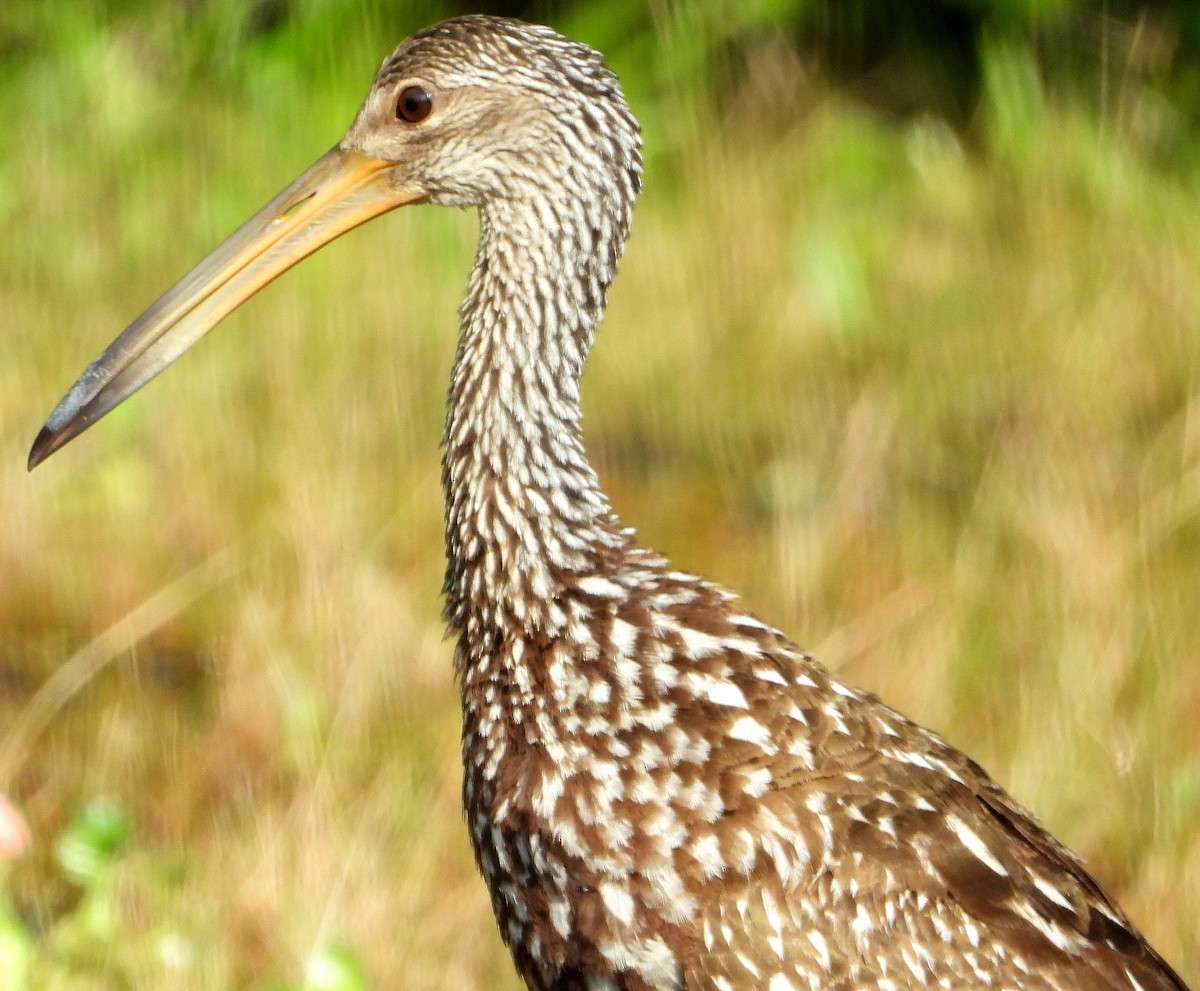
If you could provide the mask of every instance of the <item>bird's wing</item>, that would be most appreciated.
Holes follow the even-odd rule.
[[[1097,991],[1186,991],[1185,986],[1071,854],[969,759],[868,695],[842,687],[817,666],[805,667],[800,680],[817,683],[783,693],[796,696],[792,719],[780,718],[778,701],[758,718],[769,726],[777,753],[761,765],[772,769],[771,790],[728,812],[727,834],[742,829],[759,838],[759,864],[746,874],[726,873],[712,882],[695,954],[686,967],[688,989],[894,989],[925,986]]]

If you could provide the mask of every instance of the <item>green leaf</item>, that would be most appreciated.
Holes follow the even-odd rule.
[[[366,991],[367,984],[361,967],[348,949],[338,946],[333,946],[316,951],[309,959],[306,969],[306,987],[315,991]]]
[[[86,887],[93,884],[128,840],[132,831],[126,812],[114,801],[104,797],[90,802],[64,832],[57,845],[57,854],[60,865],[71,880]]]

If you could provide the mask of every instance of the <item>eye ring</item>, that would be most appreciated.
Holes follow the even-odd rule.
[[[399,95],[396,107],[396,119],[411,124],[416,124],[426,119],[432,111],[432,95],[421,86],[411,85],[404,88]]]

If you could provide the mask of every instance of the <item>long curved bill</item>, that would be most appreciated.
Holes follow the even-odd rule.
[[[335,146],[264,207],[140,316],[86,369],[52,413],[32,446],[27,463],[29,470],[86,429],[161,372],[235,308],[278,275],[341,234],[390,209],[422,199],[423,194],[394,181],[393,164]]]

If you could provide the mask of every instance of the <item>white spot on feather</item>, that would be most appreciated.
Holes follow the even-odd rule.
[[[753,977],[757,978],[761,977],[761,973],[754,961],[749,955],[739,950],[735,951],[735,955],[744,968],[751,973]]]
[[[856,904],[856,917],[851,923],[850,929],[858,939],[860,945],[865,944],[867,936],[874,927],[873,920],[862,904]]]
[[[577,587],[586,594],[607,598],[617,598],[623,596],[625,590],[619,585],[609,579],[599,575],[588,575],[576,581]]]
[[[535,790],[533,798],[534,811],[543,818],[552,818],[558,801],[565,789],[565,779],[563,775],[550,773],[543,775],[540,789]]]
[[[900,734],[891,723],[881,717],[876,717],[876,722],[879,728],[884,734],[894,738],[899,738]]]
[[[923,965],[912,950],[908,947],[901,947],[900,953],[902,959],[916,980],[922,984],[928,984],[928,976]]]
[[[761,900],[769,923],[776,932],[782,933],[783,929],[783,919],[778,906],[774,898],[769,889],[763,888]]]
[[[637,641],[638,629],[634,625],[615,617],[611,622],[610,633],[610,639],[614,648],[619,656],[629,656],[632,652]]]
[[[702,879],[717,877],[723,873],[726,867],[724,859],[721,853],[718,838],[713,834],[709,833],[693,843],[691,850],[692,855],[700,866]]]
[[[731,844],[730,858],[733,865],[742,875],[747,875],[753,870],[757,855],[755,835],[747,829],[739,829]]]
[[[739,718],[730,728],[727,734],[730,738],[740,740],[774,750],[769,732],[765,726],[752,716],[746,715]]]
[[[697,696],[704,698],[715,704],[733,708],[749,709],[748,704],[744,694],[738,686],[730,681],[718,679],[711,676],[693,673],[689,673],[685,679],[688,685]]]
[[[896,754],[896,758],[902,762],[928,770],[935,770],[934,765],[922,755],[913,751],[901,751]]]
[[[679,631],[687,656],[697,660],[708,657],[720,652],[723,648],[722,641],[718,638],[706,633],[684,626],[680,626]]]
[[[598,948],[615,970],[629,970],[635,972],[649,985],[656,988],[668,988],[676,986],[677,960],[667,945],[659,936],[649,940],[627,943],[600,943]]]
[[[759,620],[751,616],[743,614],[731,616],[731,622],[735,625],[747,628],[768,632],[772,632],[771,628]]]
[[[1037,874],[1031,874],[1035,887],[1051,901],[1069,911],[1075,912],[1074,907],[1064,894]]]
[[[1001,876],[1008,876],[1008,871],[1004,866],[995,856],[979,835],[957,816],[951,815],[946,817],[947,824],[962,843],[964,847],[995,873]]]
[[[624,885],[613,883],[606,883],[599,886],[599,893],[607,911],[620,925],[627,926],[633,923],[635,907],[632,896]]]
[[[638,684],[642,667],[638,662],[628,657],[623,657],[616,660],[614,665],[617,681],[623,686],[631,689]]]
[[[1125,974],[1135,990],[1136,991],[1146,991],[1128,968],[1125,968]]]
[[[745,793],[751,797],[756,798],[764,794],[769,790],[772,779],[770,768],[760,767],[744,772],[746,780]]]
[[[1022,898],[1010,900],[1009,904],[1013,911],[1028,922],[1056,947],[1061,950],[1072,951],[1079,941],[1072,938],[1057,924],[1045,918],[1026,900]]]
[[[667,689],[674,687],[677,684],[679,675],[677,670],[672,663],[660,662],[652,666],[651,671],[655,682],[660,688]]]
[[[808,940],[813,947],[817,954],[817,960],[820,966],[827,970],[830,968],[831,960],[825,938],[821,933],[814,931],[810,931],[807,935]]]
[[[559,935],[565,938],[569,936],[571,931],[570,913],[570,904],[565,898],[556,898],[550,902],[549,914],[552,925]]]

